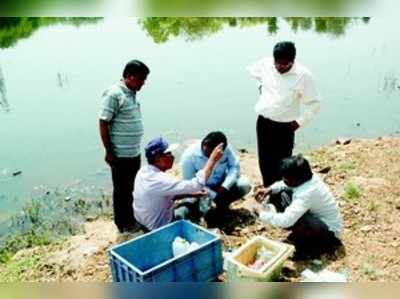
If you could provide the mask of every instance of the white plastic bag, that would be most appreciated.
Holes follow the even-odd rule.
[[[174,257],[182,254],[188,251],[190,244],[187,240],[178,236],[174,240],[172,246],[173,255]]]
[[[198,243],[194,242],[193,242],[191,243],[190,244],[190,245],[188,249],[188,251],[192,251],[200,247]]]
[[[173,256],[175,257],[196,249],[200,247],[198,243],[194,242],[190,243],[185,239],[178,236],[177,236],[173,242],[172,247]]]
[[[347,282],[347,277],[343,274],[335,272],[330,271],[326,269],[323,270],[319,272],[314,272],[309,269],[305,269],[301,274],[303,278],[302,282]]]
[[[251,269],[255,270],[259,270],[260,269],[274,256],[274,252],[272,252],[268,250],[263,246],[257,250],[254,262],[248,265]]]
[[[261,260],[265,262],[269,261],[274,255],[274,252],[267,250],[263,245],[262,247],[258,249],[257,253],[256,258],[257,259]]]

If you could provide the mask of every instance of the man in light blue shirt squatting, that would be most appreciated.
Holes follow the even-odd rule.
[[[228,144],[226,136],[222,132],[216,131],[208,134],[201,142],[197,142],[186,149],[181,158],[181,165],[183,178],[187,180],[193,178],[199,170],[203,168],[207,161],[210,154],[218,144],[223,143],[224,147],[224,152],[222,157],[215,167],[211,175],[206,182],[206,186],[208,193],[208,197],[213,200],[217,207],[216,211],[220,212],[228,209],[229,205],[234,201],[244,196],[250,192],[251,187],[248,179],[240,176],[240,168],[239,159],[232,148]]]

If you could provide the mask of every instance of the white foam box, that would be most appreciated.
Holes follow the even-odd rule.
[[[229,281],[271,281],[279,277],[284,263],[294,252],[294,246],[282,242],[276,241],[260,236],[256,236],[248,241],[232,253],[226,258],[227,276]],[[255,261],[257,252],[262,246],[272,253],[272,257],[258,270],[252,269],[247,266]]]

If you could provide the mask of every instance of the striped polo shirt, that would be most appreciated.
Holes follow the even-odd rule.
[[[142,119],[139,102],[136,99],[136,92],[131,90],[125,85],[123,81],[120,81],[112,86],[103,93],[102,100],[102,105],[100,115],[100,119],[109,122],[109,130],[110,138],[113,149],[114,155],[118,157],[136,157],[140,155],[140,148],[142,137],[144,132]]]

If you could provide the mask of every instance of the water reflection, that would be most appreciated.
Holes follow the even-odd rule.
[[[9,106],[6,93],[6,89],[5,82],[2,70],[0,65],[0,107],[2,107],[6,112],[9,111]]]
[[[272,35],[277,33],[279,29],[279,23],[284,22],[288,23],[294,32],[311,30],[320,33],[328,34],[332,36],[340,36],[345,34],[347,28],[354,24],[361,23],[367,24],[371,18],[327,17],[289,17],[285,18],[269,17],[160,17],[147,17],[139,20],[141,26],[152,38],[157,43],[163,43],[167,41],[172,37],[182,36],[188,41],[200,39],[211,35],[218,32],[226,27],[237,27],[241,28],[259,25],[265,25],[268,34]],[[71,24],[77,26],[84,24],[98,23],[103,18],[87,18],[77,17],[71,18],[27,17],[5,17],[0,19],[0,48],[6,48],[13,47],[20,39],[24,39],[29,37],[37,30],[42,27],[58,24]]]
[[[0,11],[5,15],[49,15],[49,11],[52,15],[73,15],[77,12],[81,15],[111,15],[120,13],[120,7],[123,6],[126,11],[122,11],[124,15],[129,15],[144,16],[190,16],[194,15],[201,16],[231,16],[244,15],[253,16],[276,15],[328,15],[332,16],[347,15],[359,15],[368,8],[375,6],[375,0],[262,0],[195,0],[191,1],[185,0],[128,0],[124,1],[102,0],[88,0],[84,1],[74,0],[32,0],[28,1],[20,0],[0,1]],[[388,5],[386,0],[378,7],[380,8],[384,5]]]
[[[328,15],[332,16],[345,15],[360,15],[353,12],[364,7],[366,3],[371,5],[370,1],[360,0],[264,0],[220,0],[218,1],[212,0],[192,1],[182,0],[147,0],[138,2],[143,2],[145,15],[150,15],[167,16],[171,15],[178,16],[188,16],[195,15],[199,16],[222,15],[242,15],[261,16],[266,14],[279,15],[300,15],[306,13],[313,15]]]
[[[55,17],[57,18],[49,17],[2,17],[0,20],[0,48],[6,48],[13,47],[20,39],[24,39],[29,37],[37,30],[42,27],[58,24],[70,24],[75,26],[79,26],[85,24],[90,24],[99,22],[102,18],[74,17]]]
[[[370,18],[366,17],[362,18],[336,17],[289,17],[285,18],[267,17],[225,17],[221,18],[203,17],[147,17],[138,21],[142,27],[152,38],[157,43],[162,43],[166,42],[172,37],[182,36],[188,41],[200,39],[210,36],[226,27],[236,27],[243,28],[262,24],[266,26],[267,32],[271,35],[276,34],[279,29],[279,22],[284,22],[288,23],[294,32],[301,30],[305,31],[312,30],[318,33],[324,33],[337,37],[345,34],[346,30],[350,25],[360,23],[365,24],[369,23]]]

